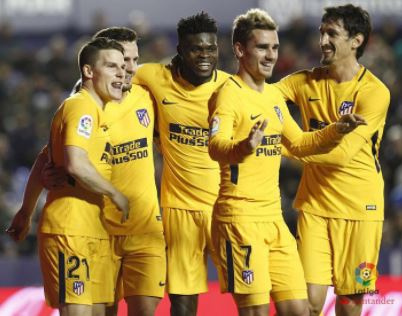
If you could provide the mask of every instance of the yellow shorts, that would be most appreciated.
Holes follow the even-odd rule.
[[[213,260],[215,260],[215,254],[211,239],[211,220],[212,210],[205,211],[199,211],[164,208],[162,213],[167,249],[167,292],[171,294],[191,295],[209,291],[207,279],[208,274],[207,261],[207,254],[210,254]]]
[[[110,236],[113,255],[115,266],[115,277],[118,290],[117,299],[130,296],[138,295],[158,297],[163,297],[164,293],[166,278],[166,247],[163,232],[136,235],[120,236]]]
[[[100,239],[82,236],[70,236],[39,233],[38,238],[39,255],[44,285],[45,296],[47,304],[55,308],[65,304],[79,304],[90,305],[98,303],[106,303],[113,302],[115,289],[113,275],[110,271],[113,267],[110,247],[110,243],[108,239]]]
[[[376,267],[379,254],[382,232],[383,221],[358,221],[323,217],[304,212],[299,212],[298,220],[297,239],[299,252],[305,273],[307,283],[326,285],[334,285],[336,294],[342,295],[363,293],[368,291],[375,290],[375,284],[377,277],[377,271]]]
[[[268,304],[270,294],[275,302],[300,299],[307,299],[306,285],[300,260],[297,251],[296,243],[287,226],[283,220],[275,222],[264,222],[226,223],[213,220],[212,235],[218,255],[218,275],[222,292],[232,292],[238,307]]]

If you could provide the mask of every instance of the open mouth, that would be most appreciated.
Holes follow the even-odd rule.
[[[211,69],[212,65],[211,63],[207,62],[201,62],[196,64],[197,68],[202,71],[207,71]]]
[[[266,62],[262,62],[261,65],[265,68],[267,68],[272,69],[273,65],[272,63]]]
[[[330,54],[334,52],[334,50],[332,48],[328,47],[322,47],[321,50],[322,53],[328,55],[326,54]]]
[[[112,82],[111,86],[115,89],[117,89],[121,90],[123,85],[123,82],[119,82],[121,81],[117,82]]]

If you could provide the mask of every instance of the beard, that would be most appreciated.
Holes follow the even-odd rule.
[[[128,84],[124,84],[122,88],[122,92],[124,92],[122,93],[130,91],[132,87],[132,84],[130,83]]]

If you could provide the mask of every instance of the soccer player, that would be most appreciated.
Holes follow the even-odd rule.
[[[148,91],[139,85],[132,85],[132,76],[136,73],[138,58],[137,36],[134,30],[123,27],[110,27],[95,33],[94,38],[104,37],[118,41],[123,46],[126,75],[124,81],[122,99],[118,102],[109,102],[105,108],[108,124],[108,130],[110,137],[110,151],[112,155],[108,162],[112,165],[111,182],[129,198],[130,204],[130,218],[125,223],[121,223],[119,212],[110,200],[106,199],[101,217],[106,230],[110,235],[114,264],[113,269],[117,285],[116,306],[107,308],[107,314],[111,315],[117,312],[117,301],[124,296],[128,306],[128,315],[153,315],[158,304],[164,293],[164,286],[166,275],[166,265],[165,244],[154,176],[153,153],[152,149],[154,125],[154,117],[153,100]],[[63,170],[57,170],[53,167],[46,170],[47,175],[45,181],[48,188],[53,189],[65,186]],[[19,231],[29,231],[29,227],[19,228]],[[82,82],[78,82],[76,86],[79,90]],[[32,172],[39,173],[34,165]],[[42,160],[40,154],[38,161]]]
[[[317,130],[334,122],[344,113],[358,113],[367,120],[368,125],[358,129],[343,138],[339,146],[327,154],[306,157],[301,159],[305,164],[294,207],[300,210],[298,220],[298,246],[308,285],[310,315],[319,315],[325,302],[328,285],[333,285],[337,294],[336,311],[338,315],[361,315],[363,293],[374,291],[377,274],[376,268],[380,246],[384,213],[384,184],[378,157],[390,96],[389,89],[357,60],[363,55],[371,30],[369,14],[361,8],[350,4],[342,6],[326,8],[320,25],[321,67],[298,72],[282,79],[278,85],[285,98],[294,102],[300,109],[304,130]]]
[[[103,222],[110,236],[116,271],[117,282],[117,300],[123,295],[128,306],[128,315],[135,316],[154,316],[157,306],[164,294],[166,275],[166,249],[154,175],[153,146],[154,122],[154,101],[148,90],[131,82],[136,71],[138,58],[137,35],[133,30],[121,27],[113,27],[99,31],[94,37],[107,37],[118,41],[125,49],[126,78],[123,88],[123,98],[120,103],[109,103],[106,108],[106,113],[108,117],[112,156],[111,160],[112,168],[111,182],[129,198],[130,204],[130,217],[126,222],[121,223],[119,213],[114,204],[106,200],[102,216]]]
[[[48,148],[49,158],[55,166],[62,167],[68,172],[70,185],[48,193],[47,200],[42,213],[38,230],[39,254],[44,283],[46,301],[51,306],[59,309],[61,315],[104,315],[104,303],[113,302],[113,276],[104,268],[112,266],[109,237],[101,222],[100,213],[103,206],[103,195],[108,196],[118,209],[128,215],[129,202],[126,197],[109,182],[111,170],[108,160],[110,155],[107,144],[109,140],[108,127],[104,111],[107,102],[121,99],[124,71],[123,47],[116,41],[100,38],[87,43],[80,51],[78,59],[82,80],[82,88],[78,93],[64,101],[53,118]],[[12,237],[19,238],[18,219],[14,220],[8,231]],[[28,190],[25,195],[33,192],[40,193],[41,189],[37,179],[31,179],[32,191]],[[29,205],[36,204],[35,196],[24,199]],[[25,215],[30,219],[31,209]],[[24,204],[18,214],[23,214]]]
[[[258,9],[252,9],[235,19],[233,29],[233,48],[239,63],[238,75],[232,76],[218,92],[214,111],[211,116],[210,138],[209,151],[212,159],[219,161],[221,172],[221,178],[219,195],[214,207],[212,227],[212,235],[219,261],[218,272],[222,291],[231,292],[238,307],[239,315],[267,315],[269,308],[269,299],[270,293],[275,303],[278,315],[308,315],[307,292],[301,263],[297,252],[296,243],[282,217],[278,183],[282,144],[292,151],[300,155],[329,152],[342,138],[344,133],[349,132],[364,122],[359,116],[347,115],[324,129],[313,133],[303,133],[289,114],[285,101],[277,89],[264,81],[271,76],[278,57],[279,43],[276,24],[266,12]]]
[[[180,20],[177,27],[178,37],[177,55],[171,65],[153,64],[145,64],[140,67],[133,81],[149,88],[157,103],[157,129],[160,135],[160,143],[163,156],[163,169],[161,189],[161,201],[163,221],[167,246],[167,289],[171,303],[171,315],[197,315],[198,294],[208,291],[207,276],[207,258],[208,252],[214,259],[214,252],[210,234],[212,208],[219,190],[219,165],[208,156],[208,102],[212,95],[229,76],[225,73],[216,69],[218,54],[216,22],[203,12]]]

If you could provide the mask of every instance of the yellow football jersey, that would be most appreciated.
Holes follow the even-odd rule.
[[[89,160],[104,178],[110,179],[111,173],[111,167],[108,162],[109,153],[106,146],[109,141],[109,137],[103,111],[89,93],[82,88],[79,92],[64,101],[57,111],[52,121],[49,145],[51,159],[56,167],[64,166],[64,146],[77,146],[87,151]],[[89,191],[82,187],[78,182],[72,180],[70,184],[61,189],[48,191],[47,200],[42,213],[38,231],[43,233],[67,235],[85,236],[97,238],[109,238],[101,222],[100,213],[103,206],[103,196]]]
[[[156,232],[162,232],[162,226],[155,182],[155,175],[153,157],[154,108],[153,100],[148,91],[139,85],[134,85],[120,104],[112,102],[107,104],[105,111],[107,118],[111,143],[110,151],[113,155],[111,159],[112,171],[111,183],[129,199],[130,205],[129,219],[125,223],[121,223],[122,214],[116,207],[109,198],[105,198],[105,205],[102,218],[109,234],[116,235],[129,235]]]
[[[379,161],[379,149],[385,123],[386,115],[390,100],[390,93],[386,86],[368,70],[364,66],[351,81],[338,83],[328,77],[326,67],[302,71],[286,77],[276,84],[286,98],[292,101],[299,106],[304,130],[314,130],[319,129],[339,119],[342,114],[355,113],[362,115],[367,122],[368,126],[361,126],[351,133],[345,136],[340,145],[328,154],[306,157],[301,160],[306,162],[296,198],[294,204],[295,208],[320,216],[356,220],[382,220],[384,215],[384,184]]]
[[[217,163],[211,160],[208,154],[208,140],[209,136],[208,115],[208,102],[212,95],[224,82],[229,75],[221,71],[215,71],[211,80],[199,86],[193,86],[182,78],[169,67],[161,64],[145,64],[138,69],[134,82],[147,86],[156,100],[158,129],[163,157],[163,169],[161,189],[161,203],[162,207],[180,208],[190,210],[198,210],[211,209],[216,199],[219,187],[219,167]]]
[[[218,94],[215,109],[211,117],[211,135],[209,147],[211,156],[220,162],[221,178],[219,196],[215,205],[214,214],[218,220],[230,222],[243,221],[274,221],[281,218],[280,192],[278,183],[281,158],[282,143],[303,155],[310,154],[314,152],[326,152],[332,149],[340,140],[343,136],[336,132],[336,127],[333,123],[327,128],[315,133],[303,133],[289,113],[286,103],[278,90],[269,84],[265,84],[263,93],[257,92],[244,83],[240,77],[235,76],[230,78]],[[241,140],[247,138],[253,125],[258,121],[262,121],[268,119],[268,124],[261,143],[256,149],[254,153],[248,155],[239,144]]]

